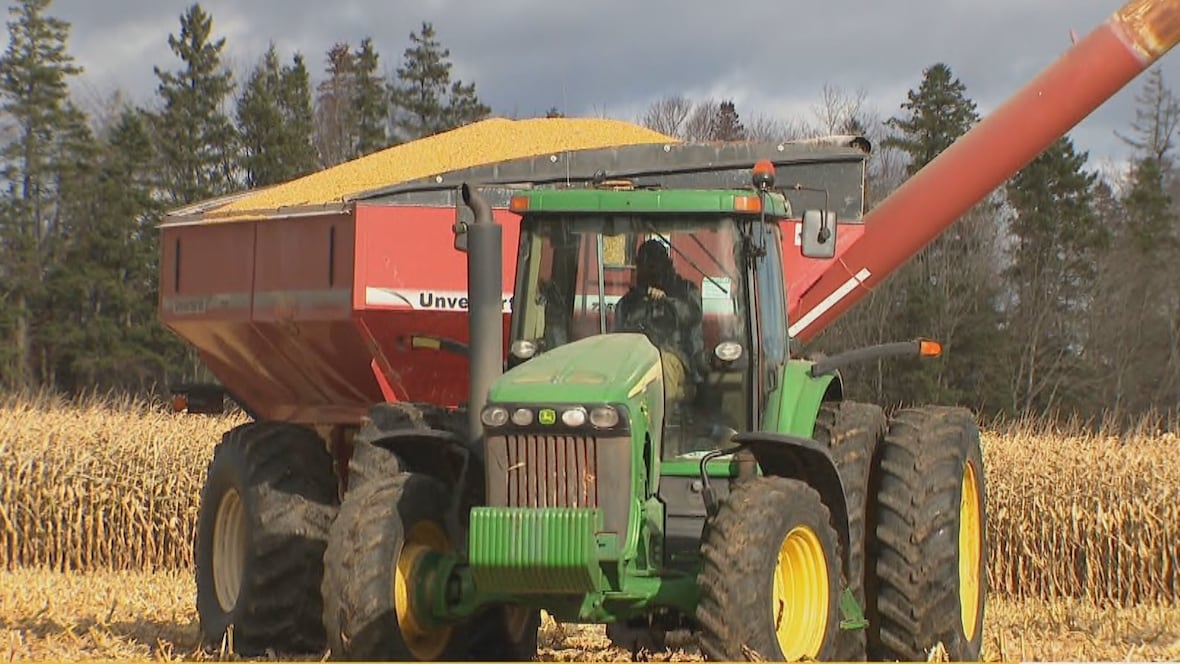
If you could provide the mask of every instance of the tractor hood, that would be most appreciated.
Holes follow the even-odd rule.
[[[663,386],[659,352],[642,333],[613,333],[584,338],[539,355],[505,373],[494,383],[489,396],[490,402],[507,403],[542,403],[625,402],[654,385]]]

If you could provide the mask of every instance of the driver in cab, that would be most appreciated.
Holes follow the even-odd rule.
[[[622,332],[643,332],[662,352],[666,394],[677,400],[692,400],[695,395],[695,387],[703,375],[696,359],[700,357],[703,344],[701,327],[702,313],[699,289],[690,281],[676,273],[667,249],[661,241],[653,238],[642,244],[636,255],[637,276],[635,285],[620,299],[615,309],[615,330]]]

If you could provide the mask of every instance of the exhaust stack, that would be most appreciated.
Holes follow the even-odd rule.
[[[474,212],[474,221],[466,227],[467,245],[470,389],[468,403],[469,440],[476,443],[483,437],[483,428],[480,416],[492,384],[502,372],[503,336],[502,307],[502,228],[493,219],[491,206],[465,182],[461,188],[462,201]]]

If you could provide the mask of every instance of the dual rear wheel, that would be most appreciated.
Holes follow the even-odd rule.
[[[330,525],[336,514],[338,489],[331,459],[318,436],[309,429],[282,423],[254,422],[229,430],[214,450],[200,502],[195,551],[197,604],[201,644],[218,649],[224,642],[240,655],[264,655],[268,649],[279,653],[302,654],[322,652],[324,640],[319,582]]]
[[[876,406],[844,403],[826,405],[818,422],[816,439],[827,444],[841,474],[849,510],[849,580],[828,508],[815,490],[800,480],[763,476],[736,487],[708,525],[702,545],[701,598],[697,613],[703,653],[711,659],[733,661],[755,654],[767,660],[828,660],[921,661],[940,643],[955,662],[980,659],[986,578],[984,479],[978,429],[970,412],[960,408],[930,407],[901,410],[888,423]],[[839,600],[846,586],[864,609],[869,625],[863,632],[842,629]]]

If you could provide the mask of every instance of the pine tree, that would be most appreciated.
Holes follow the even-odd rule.
[[[1180,399],[1180,223],[1173,194],[1177,188],[1175,161],[1176,132],[1180,127],[1180,102],[1166,84],[1159,69],[1152,69],[1136,97],[1138,104],[1130,136],[1119,135],[1134,150],[1128,182],[1120,201],[1121,213],[1108,218],[1114,233],[1112,250],[1103,258],[1099,283],[1103,311],[1095,341],[1102,354],[1097,360],[1109,376],[1105,398],[1109,409],[1121,418],[1133,418],[1155,408],[1171,409]]]
[[[1083,361],[1087,338],[1085,321],[1090,311],[1097,260],[1109,241],[1109,233],[1096,214],[1094,194],[1097,176],[1084,170],[1088,155],[1075,150],[1071,140],[1063,136],[1015,176],[1007,186],[1007,197],[1015,215],[1010,227],[1015,241],[1010,265],[1005,274],[1016,299],[1009,316],[1009,332],[1019,351],[1010,364],[1012,407],[1015,412],[1044,415],[1061,407],[1072,411],[1082,407],[1095,378]]]
[[[330,167],[354,157],[355,131],[353,116],[354,101],[356,97],[356,65],[355,58],[348,43],[340,42],[333,45],[327,53],[326,79],[318,85],[315,107],[315,122],[314,141],[319,157],[321,167]]]
[[[60,19],[45,14],[52,0],[22,0],[8,10],[13,19],[7,23],[10,38],[8,46],[0,60],[0,108],[10,119],[15,137],[3,150],[3,175],[8,185],[0,212],[0,310],[0,337],[6,350],[0,352],[0,381],[19,388],[31,388],[45,371],[43,359],[38,357],[35,325],[43,292],[43,282],[60,229],[54,224],[61,219],[56,208],[61,173],[63,140],[68,144],[72,128],[77,126],[77,114],[69,105],[68,78],[82,72],[66,49],[71,25]]]
[[[165,369],[183,352],[178,342],[160,326],[156,316],[158,239],[154,224],[158,222],[161,204],[153,197],[156,185],[152,164],[153,150],[143,114],[126,108],[104,143],[94,146],[84,182],[88,189],[72,194],[79,207],[72,226],[71,239],[63,262],[51,273],[48,282],[53,315],[47,323],[59,345],[54,365],[56,382],[64,390],[75,393],[90,388],[110,388],[142,391],[165,376]]]
[[[735,103],[731,100],[724,100],[718,106],[711,133],[711,140],[718,141],[739,141],[746,138],[746,131],[736,110]]]
[[[937,63],[924,71],[924,78],[918,89],[907,92],[907,101],[901,104],[901,108],[909,113],[907,117],[887,119],[885,124],[900,133],[885,138],[882,142],[882,148],[898,148],[910,156],[908,174],[912,175],[935,158],[974,125],[979,120],[975,103],[966,97],[966,86],[952,72],[947,64]]]
[[[977,205],[915,256],[888,282],[890,334],[893,338],[934,337],[944,343],[944,355],[936,361],[897,361],[896,365],[906,367],[886,389],[887,401],[955,402],[987,410],[1000,410],[1005,403],[1006,375],[993,359],[1005,346],[999,307],[1001,258],[998,246],[997,221],[1001,208],[994,196]],[[918,90],[910,90],[901,106],[905,114],[885,121],[896,132],[882,141],[884,147],[898,149],[910,159],[906,170],[910,176],[938,156],[978,120],[974,103],[966,95],[966,88],[944,63],[927,68]]]
[[[314,141],[315,120],[311,93],[310,76],[303,55],[297,52],[292,57],[292,63],[281,70],[279,100],[279,105],[283,114],[286,140],[287,164],[285,178],[291,179],[313,172],[317,168]]]
[[[281,81],[280,66],[274,44],[272,41],[261,61],[255,68],[247,81],[237,105],[237,120],[241,147],[240,164],[248,188],[272,184],[282,181],[282,142],[283,120],[278,98]]]
[[[362,40],[359,50],[354,53],[355,73],[355,85],[351,107],[356,136],[355,144],[351,151],[351,157],[359,157],[388,147],[389,143],[387,124],[390,111],[389,93],[379,70],[379,56],[375,49],[371,38],[367,37]]]
[[[281,66],[273,42],[251,74],[238,102],[237,115],[242,150],[240,164],[248,187],[266,186],[286,181],[315,170],[315,157],[311,141],[312,117],[308,74],[301,57],[296,53],[291,66]]]
[[[175,204],[187,204],[240,189],[234,173],[236,133],[230,118],[221,110],[224,102],[234,92],[233,74],[222,66],[221,54],[225,44],[225,38],[212,40],[212,17],[195,2],[180,16],[180,35],[168,35],[168,45],[184,66],[177,72],[165,71],[156,66],[154,70],[159,80],[158,94],[163,104],[163,110],[154,117],[154,126],[166,190]]]
[[[464,84],[460,81],[451,82],[450,72],[452,65],[449,61],[450,51],[441,46],[431,23],[423,22],[420,33],[410,33],[412,45],[405,50],[403,65],[396,70],[396,77],[390,86],[390,97],[393,108],[391,119],[396,140],[407,141],[448,130],[486,117],[491,111],[476,96],[474,83]]]

